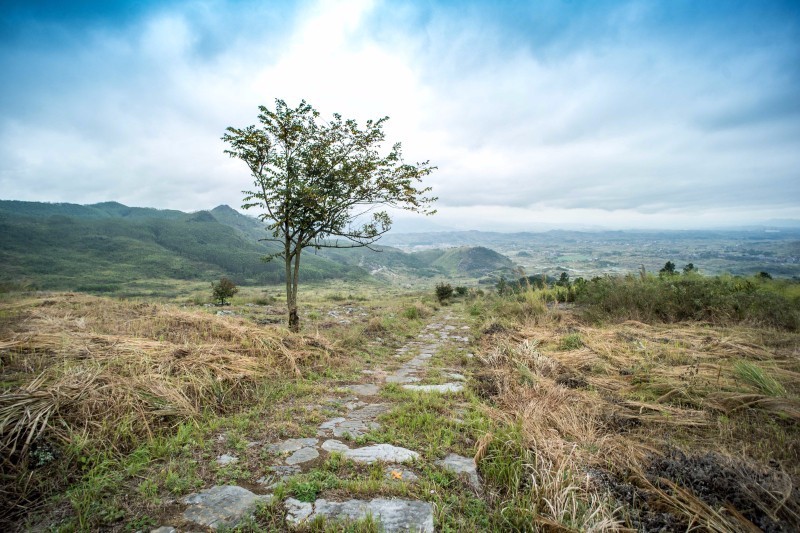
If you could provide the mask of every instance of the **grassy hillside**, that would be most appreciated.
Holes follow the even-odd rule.
[[[496,272],[510,272],[513,267],[512,261],[506,257],[490,249],[478,246],[480,247],[461,247],[447,250],[433,261],[432,265],[440,268],[449,273],[472,276],[477,277]]]
[[[240,283],[278,283],[284,278],[281,262],[264,263],[261,258],[273,249],[256,240],[254,230],[247,227],[248,218],[238,214],[241,229],[221,222],[210,212],[187,213],[128,207],[113,203],[79,206],[72,204],[45,204],[0,201],[0,283],[21,285],[42,289],[57,289],[114,292],[132,281],[159,279],[192,280],[211,280],[225,274]],[[302,277],[306,280],[364,277],[364,270],[309,255],[303,261]],[[218,207],[217,216],[226,216]],[[251,226],[259,223],[253,219]]]
[[[12,201],[0,201],[0,283],[8,287],[135,294],[130,285],[155,280],[209,281],[224,275],[241,284],[281,283],[283,279],[283,266],[280,260],[265,264],[261,258],[278,250],[278,244],[262,240],[271,237],[260,220],[244,215],[225,205],[195,213],[130,207],[114,202],[85,205]],[[489,249],[468,247],[407,253],[391,247],[376,246],[369,248],[306,250],[301,263],[301,281],[372,278],[393,281],[439,277],[477,277],[496,272],[507,272],[513,266],[509,259]]]

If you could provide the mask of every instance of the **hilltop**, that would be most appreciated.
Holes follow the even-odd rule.
[[[283,266],[278,262],[265,263],[261,258],[278,251],[277,244],[262,240],[270,236],[258,219],[244,215],[224,204],[208,211],[188,212],[126,206],[115,201],[88,205],[11,201],[0,201],[0,283],[40,289],[137,294],[137,287],[159,280],[204,281],[227,276],[242,284],[277,284],[283,280]],[[372,248],[307,250],[301,265],[301,278],[305,281],[338,280],[401,280],[416,278],[480,276],[500,270],[511,271],[511,260],[489,249],[464,247],[445,251],[410,253],[392,247],[376,246]]]

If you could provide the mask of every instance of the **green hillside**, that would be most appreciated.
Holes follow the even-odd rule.
[[[506,257],[490,249],[483,247],[461,247],[446,250],[432,261],[432,266],[437,267],[450,274],[457,275],[466,275],[472,277],[478,277],[497,272],[510,272],[513,267],[512,261]]]
[[[237,213],[241,229],[221,222],[210,212],[187,213],[141,208],[129,208],[116,202],[83,206],[72,204],[42,204],[30,202],[0,201],[0,282],[56,290],[116,291],[125,284],[138,280],[166,279],[187,280],[211,280],[227,274],[239,283],[277,283],[283,280],[283,268],[280,262],[264,263],[261,258],[272,250],[246,231],[248,221],[259,222]],[[366,273],[357,267],[334,262],[309,254],[303,260],[302,275],[304,280],[365,277]]]
[[[262,257],[278,250],[276,243],[259,240],[270,236],[258,219],[244,215],[225,205],[206,211],[187,213],[181,211],[131,207],[115,202],[85,205],[12,201],[0,201],[0,284],[48,290],[73,290],[97,292],[118,292],[137,282],[164,280],[210,281],[224,275],[241,284],[270,284],[283,282],[283,263],[279,260],[264,264]],[[376,246],[368,248],[305,250],[301,264],[301,280],[308,281],[331,279],[364,279],[368,277],[393,281],[411,278],[459,277],[480,277],[492,273],[506,273],[512,266],[510,259],[486,248],[465,247],[406,253],[393,247]]]

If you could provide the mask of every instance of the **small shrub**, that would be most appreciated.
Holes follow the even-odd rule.
[[[452,286],[448,283],[442,282],[436,285],[435,290],[436,297],[440,304],[445,304],[452,296],[454,291]]]
[[[467,287],[463,286],[459,286],[455,287],[455,294],[458,296],[462,296],[462,297],[467,295],[468,291]]]
[[[581,348],[584,344],[581,337],[580,333],[572,333],[562,337],[562,338],[559,344],[560,349],[565,351],[569,350],[573,350]]]
[[[219,302],[219,305],[225,305],[225,300],[233,297],[239,290],[237,286],[233,282],[233,281],[226,277],[222,277],[219,282],[210,284],[212,285],[213,300]]]

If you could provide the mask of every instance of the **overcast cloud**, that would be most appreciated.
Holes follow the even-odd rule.
[[[220,137],[226,127],[253,124],[259,106],[283,97],[292,106],[304,98],[325,115],[335,112],[361,120],[389,115],[388,138],[402,141],[407,160],[430,160],[440,168],[428,180],[439,200],[436,224],[461,228],[521,230],[543,224],[678,228],[750,223],[775,218],[800,218],[800,8],[797,3],[759,0],[739,2],[656,1],[402,2],[360,0],[282,3],[213,1],[189,2],[24,2],[3,6],[0,37],[0,198],[85,203],[114,200],[130,205],[196,210],[225,203],[238,208],[251,180],[243,163],[225,158]]]

